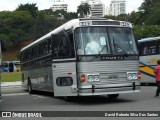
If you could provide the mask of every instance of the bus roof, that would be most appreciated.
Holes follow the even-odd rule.
[[[67,22],[54,30],[43,36],[30,44],[20,50],[22,51],[39,42],[49,37],[53,34],[56,34],[62,31],[65,31],[71,29],[75,29],[77,27],[81,27],[93,25],[96,26],[115,26],[128,27],[132,28],[132,27],[131,23],[124,21],[120,21],[108,19],[102,18],[82,18],[78,19],[74,19]],[[97,21],[103,22],[99,24],[100,23]],[[85,23],[86,22],[88,23]]]
[[[148,42],[156,40],[160,40],[160,37],[148,37],[150,38],[145,38],[138,40],[139,43]]]

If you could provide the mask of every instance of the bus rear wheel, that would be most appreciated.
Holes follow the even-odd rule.
[[[114,99],[118,98],[119,94],[111,94],[109,95],[108,96],[109,99]]]

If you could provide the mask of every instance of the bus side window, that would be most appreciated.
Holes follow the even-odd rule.
[[[146,44],[140,43],[139,46],[139,53],[141,56],[149,54],[148,53],[148,46]]]
[[[32,56],[32,48],[30,48],[29,51],[29,60],[31,60]]]
[[[67,41],[66,37],[62,37],[61,42],[61,46],[60,46],[62,49],[62,56],[67,56],[65,57],[69,56],[69,48],[68,39]]]
[[[23,62],[23,58],[24,54],[23,51],[20,55],[20,61]]]
[[[69,57],[69,44],[67,38],[64,36],[58,36],[53,42],[53,54],[54,58],[64,58]]]
[[[48,42],[49,41],[45,40],[44,45],[44,49],[43,52],[44,50],[43,54],[48,54]]]
[[[32,58],[34,58],[38,57],[39,53],[39,45],[35,45],[37,46],[34,46],[33,51],[34,52],[33,55],[34,57]]]
[[[148,54],[156,54],[157,48],[156,42],[152,41],[152,42],[148,44]]]
[[[160,41],[158,41],[157,44],[158,45],[157,48],[157,52],[159,55],[160,51]]]
[[[52,51],[52,49],[51,38],[48,38],[48,52],[51,53]]]
[[[156,54],[156,46],[150,46],[149,50],[149,54]]]
[[[59,37],[54,37],[52,38],[53,40],[53,56],[54,58],[58,58],[59,56],[59,47],[60,41]]]
[[[147,55],[148,53],[148,47],[147,46],[143,48],[143,55]]]
[[[69,39],[69,48],[70,46],[69,51],[69,57],[71,58],[75,57],[75,51],[73,38],[73,34],[72,33],[68,35]]]
[[[146,43],[140,43],[139,47],[140,45],[140,55],[143,56],[148,55],[148,50],[149,52],[148,45],[150,44]]]
[[[44,42],[40,43],[39,48],[39,56],[42,56],[44,52],[44,43],[42,43]]]

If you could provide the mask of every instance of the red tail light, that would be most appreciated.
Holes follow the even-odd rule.
[[[85,76],[86,78],[85,74],[81,74],[80,79],[80,83],[84,83],[86,80]]]
[[[138,78],[140,81],[141,77],[141,72],[138,72]]]

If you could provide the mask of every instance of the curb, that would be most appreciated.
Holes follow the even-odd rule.
[[[1,87],[5,87],[14,86],[21,86],[21,82],[1,82]]]

